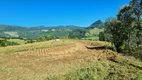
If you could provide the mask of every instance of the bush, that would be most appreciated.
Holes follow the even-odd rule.
[[[101,41],[105,41],[105,37],[104,32],[100,32],[99,35],[99,40]]]

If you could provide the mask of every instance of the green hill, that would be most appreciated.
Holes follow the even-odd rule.
[[[41,35],[48,34],[54,36],[62,36],[60,37],[64,36],[68,36],[68,34],[74,30],[78,29],[82,29],[82,27],[72,25],[62,26],[50,26],[52,27],[38,26],[29,28],[25,27],[17,26],[1,25],[0,26],[0,37],[19,37],[24,38],[35,39],[39,36]]]
[[[104,28],[104,23],[100,20],[99,20],[95,22],[88,27],[86,28],[89,29],[100,28]]]

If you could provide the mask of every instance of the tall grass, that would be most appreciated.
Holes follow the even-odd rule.
[[[141,75],[139,78],[138,76],[142,74],[142,71],[136,68],[126,64],[120,64],[122,65],[108,61],[96,61],[98,62],[89,63],[85,66],[74,72],[70,73],[68,73],[65,75],[54,78],[48,79],[46,80],[138,80],[136,79],[141,80]]]

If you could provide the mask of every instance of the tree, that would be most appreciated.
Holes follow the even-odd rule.
[[[6,41],[6,39],[4,38],[0,38],[0,46],[5,47],[3,46],[7,46]]]
[[[128,48],[130,51],[130,46],[131,34],[133,34],[134,29],[135,29],[133,25],[132,27],[132,23],[136,20],[135,16],[131,15],[133,14],[133,9],[132,11],[131,6],[127,5],[124,5],[120,10],[117,15],[117,18],[120,22],[121,20],[122,26],[120,27],[124,27],[122,29],[124,30],[122,31],[123,33],[121,34],[125,36],[125,39],[128,44]]]
[[[99,40],[101,41],[105,41],[105,37],[104,32],[100,32],[99,35]]]
[[[142,28],[140,19],[142,14],[142,0],[131,0],[130,3],[130,7],[132,8],[133,12],[134,15],[132,15],[136,17],[136,25],[137,23],[136,27],[137,31],[136,36],[138,38],[137,41],[137,48],[141,43],[142,45],[141,41],[142,35]]]
[[[76,38],[80,39],[85,37],[85,33],[88,31],[84,29],[77,29],[69,33],[69,38]]]
[[[46,41],[54,39],[54,37],[50,35],[42,35],[44,36],[39,36],[37,39],[37,41]]]
[[[117,15],[117,19],[112,19],[112,18],[107,20],[105,23],[105,40],[110,41],[114,45],[117,52],[121,52],[123,47],[123,49],[124,51],[129,53],[131,55],[142,58],[142,53],[141,55],[142,49],[142,45],[141,47],[142,41],[142,27],[141,23],[142,23],[141,19],[142,11],[142,0],[131,0],[130,5],[124,5],[119,11]]]
[[[112,38],[110,40],[113,45],[114,45],[117,52],[121,52],[121,47],[123,44],[126,38],[124,34],[123,36],[124,31],[123,33],[123,28],[121,22],[119,20],[115,19],[108,19],[105,23],[105,33],[110,34],[110,38]]]
[[[41,36],[40,35],[37,39],[37,41],[45,41],[45,37]]]
[[[44,36],[46,40],[52,40],[54,37],[50,35],[46,35]]]
[[[28,40],[27,40],[26,44],[29,43],[34,43],[35,41],[31,39],[30,39]]]

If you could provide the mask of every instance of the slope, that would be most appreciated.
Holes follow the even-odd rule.
[[[23,79],[30,80],[80,80],[121,80],[134,80],[138,78],[138,76],[142,74],[142,69],[141,71],[142,63],[134,58],[121,55],[114,52],[110,50],[106,50],[105,48],[91,49],[87,49],[85,46],[89,45],[102,46],[110,43],[95,41],[97,42],[88,41],[66,40],[68,41],[64,40],[60,42],[50,41],[52,42],[43,42],[43,43],[42,47],[37,48],[37,46],[28,49],[17,51],[12,52],[8,52],[4,55],[5,51],[1,51],[0,59],[0,64],[1,62],[0,69],[0,79],[3,80],[8,80],[6,79],[15,80],[25,80]],[[11,51],[16,49],[17,47],[21,47],[33,45],[37,45],[39,43],[36,43],[32,44],[18,46],[14,46],[12,47]],[[50,44],[55,45],[52,47],[44,47],[48,45]],[[58,45],[61,44],[63,45]]]

